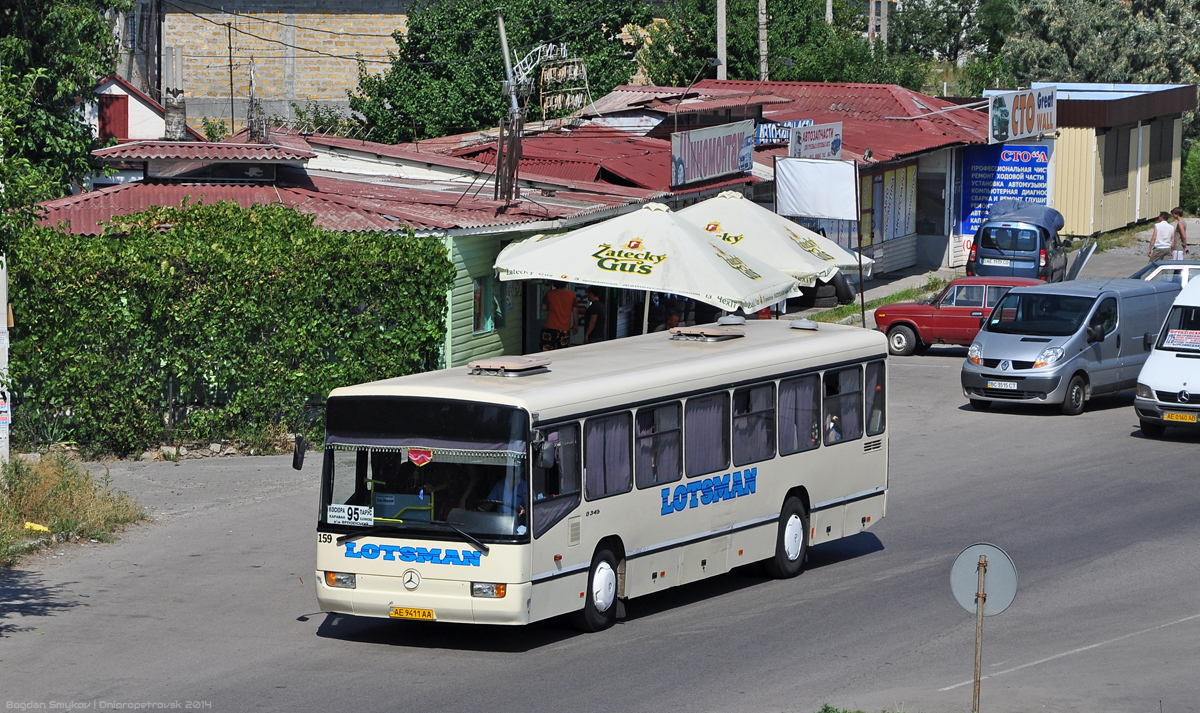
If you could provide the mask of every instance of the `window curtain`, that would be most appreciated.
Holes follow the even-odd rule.
[[[673,482],[681,478],[681,453],[679,413],[680,409],[678,404],[639,410],[637,417],[637,482],[639,489],[662,483]]]
[[[586,427],[585,446],[585,465],[587,498],[592,499],[629,490],[632,482],[632,455],[630,451],[631,429],[629,414],[589,420]]]
[[[783,382],[780,387],[779,403],[780,447],[781,455],[787,455],[817,447],[817,440],[813,434],[813,428],[819,418],[819,405],[817,401],[817,377],[806,377],[791,381]]]
[[[873,363],[866,366],[865,377],[865,409],[868,416],[867,435],[871,436],[881,434],[885,429],[885,420],[884,365],[880,363]]]
[[[686,441],[685,456],[688,476],[692,477],[722,470],[729,464],[728,442],[729,406],[727,393],[710,396],[688,399],[686,407]]]

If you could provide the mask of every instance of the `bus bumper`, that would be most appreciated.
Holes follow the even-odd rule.
[[[507,585],[506,595],[502,598],[471,597],[471,582],[424,578],[413,592],[406,590],[401,577],[357,574],[355,589],[330,587],[325,583],[324,572],[317,570],[316,575],[316,591],[318,603],[322,611],[389,619],[394,608],[433,611],[433,621],[460,623],[497,624],[519,625],[529,623],[532,584],[528,582]]]

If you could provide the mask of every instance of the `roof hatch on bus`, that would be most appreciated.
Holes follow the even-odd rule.
[[[670,330],[672,340],[683,341],[695,341],[714,342],[740,338],[744,336],[744,330],[729,327],[705,325],[703,326],[677,327]]]
[[[540,356],[519,356],[511,355],[494,357],[473,361],[468,364],[469,375],[511,377],[517,377],[548,373],[551,361],[548,357]]]

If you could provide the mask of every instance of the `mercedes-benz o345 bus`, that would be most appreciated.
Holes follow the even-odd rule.
[[[776,578],[800,574],[808,546],[852,535],[876,523],[885,514],[888,478],[886,340],[877,331],[823,324],[815,331],[772,320],[732,327],[706,326],[657,333],[529,357],[507,357],[455,368],[335,389],[328,400],[317,545],[317,595],[322,610],[363,616],[467,623],[522,624],[569,613],[586,630],[601,630],[615,622],[618,602],[722,573],[757,560]]]

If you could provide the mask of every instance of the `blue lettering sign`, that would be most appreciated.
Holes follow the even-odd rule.
[[[974,235],[986,218],[988,208],[993,203],[1002,199],[1017,199],[1047,205],[1049,196],[1048,175],[1045,168],[1050,162],[1050,150],[1047,146],[994,144],[986,146],[971,146],[964,149],[963,160],[960,220],[961,235]]]
[[[356,542],[345,542],[344,558],[355,558],[377,559],[382,553],[384,561],[425,562],[432,564],[455,565],[480,567],[482,554],[480,551],[448,549],[444,551],[439,548],[429,549],[418,547],[367,544],[358,549]]]
[[[663,488],[660,492],[661,502],[660,515],[665,515],[744,496],[756,493],[757,468],[749,468],[719,476],[715,476],[675,487],[673,492],[671,488]]]

